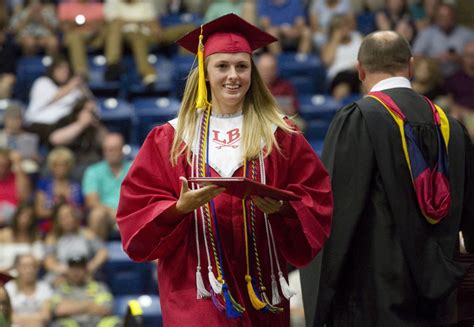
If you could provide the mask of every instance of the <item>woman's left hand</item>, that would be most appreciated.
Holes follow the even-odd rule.
[[[284,204],[284,201],[280,200],[276,200],[268,197],[263,198],[258,196],[252,196],[251,198],[252,200],[261,211],[267,214],[269,214],[278,213],[282,208]]]

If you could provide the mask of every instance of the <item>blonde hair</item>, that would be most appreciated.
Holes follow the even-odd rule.
[[[245,160],[256,158],[260,153],[262,141],[266,150],[265,155],[269,155],[274,147],[280,150],[275,137],[273,130],[274,125],[289,133],[295,132],[285,121],[281,115],[276,101],[262,80],[252,59],[251,60],[251,80],[250,87],[245,97],[243,107],[242,148],[242,155]],[[196,129],[198,116],[195,107],[195,101],[197,93],[198,79],[198,72],[196,67],[191,72],[187,80],[180,110],[178,116],[178,123],[171,150],[171,161],[174,166],[176,164],[179,156],[186,152],[187,160],[190,161],[191,151],[190,147],[183,142],[184,139],[188,140],[189,145],[193,145]]]
[[[74,155],[72,151],[65,147],[62,146],[54,148],[48,155],[47,158],[47,166],[49,170],[52,170],[53,165],[56,160],[59,159],[64,159],[67,163],[70,169],[71,168],[72,168],[74,161]]]

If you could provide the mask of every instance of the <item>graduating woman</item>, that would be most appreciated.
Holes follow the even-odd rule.
[[[189,33],[178,41],[181,46],[197,54],[199,66],[190,73],[185,90],[181,108],[177,118],[152,130],[145,141],[123,183],[117,217],[124,249],[133,260],[140,261],[158,260],[158,275],[163,321],[166,326],[289,326],[289,299],[293,294],[286,281],[288,263],[298,267],[310,263],[329,236],[333,205],[328,174],[308,142],[278,111],[276,102],[262,81],[252,59],[252,51],[277,40],[232,13],[212,21]],[[200,186],[187,182],[189,177],[246,177],[267,185],[293,192],[300,200],[284,201],[263,196],[240,198],[215,185]]]

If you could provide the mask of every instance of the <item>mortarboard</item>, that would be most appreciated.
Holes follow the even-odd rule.
[[[205,85],[204,62],[204,58],[215,53],[236,53],[243,52],[251,54],[255,50],[276,41],[276,38],[234,14],[227,14],[205,24],[188,33],[177,41],[179,45],[191,52],[197,54],[199,75],[198,92],[196,103],[197,108],[205,107],[207,103],[207,90]]]

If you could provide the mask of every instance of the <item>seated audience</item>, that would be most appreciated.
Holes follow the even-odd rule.
[[[257,14],[259,18],[259,23],[266,32],[271,34],[278,38],[280,42],[275,42],[269,45],[268,49],[274,54],[279,54],[283,50],[296,50],[299,55],[307,55],[311,50],[311,32],[308,24],[306,20],[306,16],[303,1],[299,0],[278,1],[274,0],[257,0]]]
[[[462,54],[462,68],[444,82],[444,91],[450,96],[450,106],[451,114],[462,121],[470,134],[472,140],[474,140],[474,40],[465,44]]]
[[[16,104],[11,104],[5,109],[4,116],[4,128],[0,130],[0,147],[8,148],[17,152],[21,157],[21,168],[27,173],[34,173],[38,171],[39,166],[38,164],[40,159],[39,152],[39,139],[38,135],[28,132],[23,129],[23,117],[22,108]]]
[[[55,286],[61,282],[67,270],[68,261],[76,257],[82,257],[86,258],[86,269],[90,276],[94,276],[98,269],[104,264],[107,259],[108,253],[104,243],[95,236],[95,234],[85,227],[81,226],[82,213],[79,209],[70,204],[65,202],[57,206],[54,217],[54,228],[48,235],[46,239],[46,255],[44,263],[46,270],[50,273],[48,277]]]
[[[442,89],[442,81],[441,73],[438,66],[436,61],[434,59],[426,57],[420,57],[415,60],[413,68],[412,86],[414,90],[418,93],[423,95],[434,101],[440,96],[444,93]]]
[[[4,286],[4,284],[11,280],[11,276],[0,272],[0,326],[11,327],[12,308],[9,296]]]
[[[323,47],[321,53],[321,59],[327,69],[327,80],[330,85],[330,91],[332,95],[336,100],[340,100],[349,95],[360,92],[360,84],[356,68],[357,62],[357,53],[363,38],[360,33],[355,30],[355,21],[353,15],[347,15],[345,16],[334,16],[331,22],[328,33],[328,41]]]
[[[32,55],[37,54],[40,49],[44,49],[47,55],[54,55],[58,52],[59,46],[59,41],[56,32],[58,24],[55,8],[52,4],[48,4],[45,0],[26,0],[23,8],[11,18],[10,27],[14,34],[16,39],[25,55]]]
[[[59,120],[56,125],[56,130],[51,133],[49,139],[49,143],[54,146],[64,146],[70,149],[75,154],[75,161],[73,177],[81,179],[85,168],[91,164],[98,162],[101,158],[101,146],[99,140],[103,140],[107,132],[107,130],[100,120],[98,113],[97,102],[91,98],[80,98],[74,106],[71,114]]]
[[[393,30],[404,36],[411,44],[415,35],[415,26],[409,10],[408,0],[385,0],[385,7],[381,10],[377,12],[375,17],[376,21],[376,26],[377,30]]]
[[[84,193],[86,200],[86,205],[89,210],[88,224],[91,230],[95,232],[97,236],[105,240],[108,236],[111,230],[116,227],[116,211],[118,206],[120,191],[120,186],[129,169],[131,162],[125,159],[122,151],[124,144],[123,136],[117,133],[109,133],[103,140],[102,148],[104,160],[101,161],[87,168],[84,175],[82,183]]]
[[[80,0],[76,1],[61,1],[58,5],[58,18],[60,22],[61,29],[64,35],[64,44],[67,48],[70,60],[74,73],[87,79],[89,74],[87,59],[87,46],[96,49],[102,48],[105,34],[105,29],[103,9],[103,3],[93,0]]]
[[[31,193],[31,187],[29,179],[21,167],[21,156],[15,151],[4,148],[0,148],[0,228],[10,224],[15,211],[19,204],[28,200]]]
[[[450,76],[458,69],[461,55],[464,45],[468,42],[474,40],[474,31],[458,24],[455,13],[455,8],[447,4],[440,4],[437,10],[434,23],[420,32],[415,39],[413,47],[413,53],[416,57],[427,56],[436,59],[441,66],[441,71],[444,77]]]
[[[50,320],[50,302],[53,292],[49,284],[38,279],[40,265],[36,258],[32,255],[26,254],[18,256],[15,261],[15,266],[17,274],[16,279],[8,282],[5,287],[10,297],[13,311],[12,318],[12,322],[13,326],[24,327],[47,327]]]
[[[51,220],[55,206],[62,202],[66,201],[78,207],[83,207],[84,201],[80,183],[69,178],[74,166],[74,155],[71,150],[64,147],[56,147],[48,154],[47,161],[48,175],[38,181],[35,196],[35,208],[37,215],[40,220],[40,227],[43,232],[49,231],[51,227]]]
[[[3,249],[0,252],[0,271],[11,271],[14,267],[15,258],[21,255],[28,254],[32,255],[40,264],[44,258],[45,252],[44,245],[38,228],[36,222],[36,218],[33,205],[29,204],[21,204],[16,210],[10,227],[6,227],[0,230],[0,247]]]
[[[105,54],[108,66],[105,75],[105,80],[115,80],[120,78],[121,74],[121,62],[123,51],[123,43],[125,42],[130,46],[137,69],[142,79],[143,84],[147,86],[151,85],[156,81],[157,75],[154,67],[149,63],[148,58],[151,45],[157,42],[159,35],[159,27],[157,21],[158,16],[155,8],[151,0],[106,0],[104,9],[105,19],[108,25],[105,43]]]
[[[55,124],[62,118],[71,114],[75,103],[80,98],[89,95],[90,91],[85,84],[83,78],[79,76],[73,76],[68,62],[64,57],[56,57],[48,68],[47,74],[35,80],[32,86],[30,94],[30,101],[25,115],[25,119],[29,126],[30,131],[39,135],[41,144],[47,144],[49,136],[56,128]]]
[[[313,44],[315,45],[316,49],[320,49],[327,41],[327,37],[330,23],[333,17],[337,15],[345,15],[350,14],[352,9],[350,0],[313,0],[308,9],[308,13],[310,20]]]
[[[54,319],[52,327],[77,326],[83,326],[114,327],[119,325],[118,317],[112,316],[113,301],[113,297],[106,285],[90,278],[87,267],[87,259],[79,257],[74,257],[68,260],[68,264],[65,273],[65,280],[56,290],[53,297],[52,308]]]

